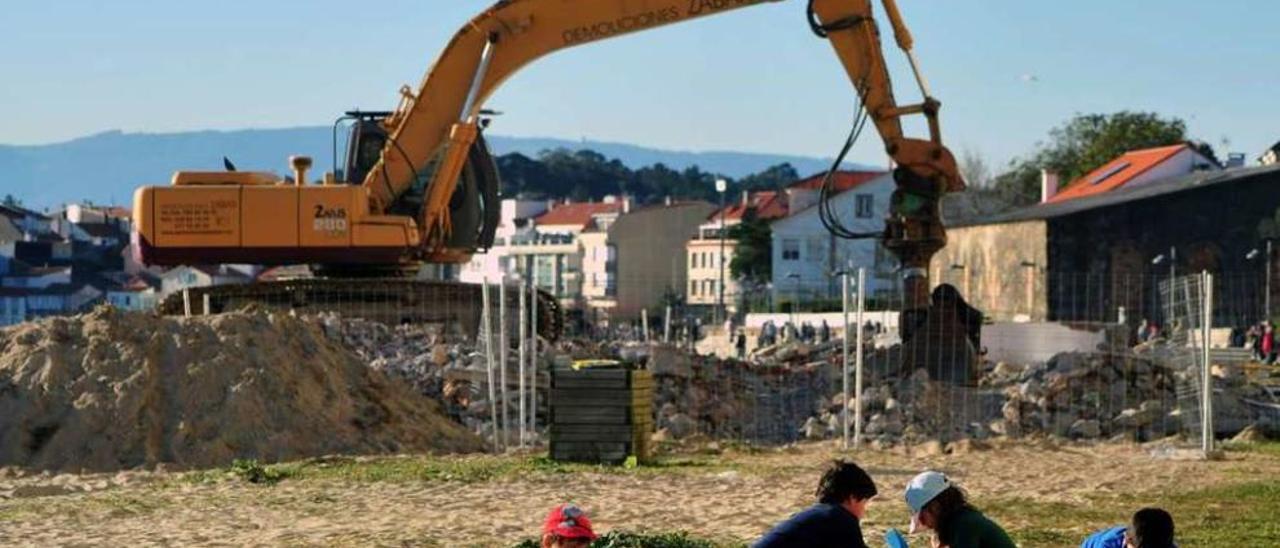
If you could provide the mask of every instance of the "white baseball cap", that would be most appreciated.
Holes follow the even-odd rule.
[[[944,474],[934,471],[925,471],[912,478],[905,489],[905,500],[911,512],[911,520],[909,534],[913,534],[920,528],[919,515],[925,506],[943,491],[953,486],[951,482]]]

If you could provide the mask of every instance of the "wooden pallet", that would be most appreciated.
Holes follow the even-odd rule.
[[[644,462],[650,457],[650,436],[653,429],[652,408],[654,385],[652,375],[646,371],[631,371],[623,369],[555,369],[551,373],[550,412],[550,451],[552,459],[572,461],[604,463],[621,463],[631,455]]]

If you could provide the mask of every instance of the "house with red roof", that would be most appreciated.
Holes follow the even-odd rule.
[[[1280,298],[1266,299],[1266,287],[1280,287],[1280,282],[1262,283],[1265,272],[1278,272],[1276,253],[1268,258],[1266,242],[1277,236],[1268,230],[1280,212],[1280,166],[1222,168],[1187,144],[1127,152],[1074,181],[1057,193],[1052,176],[1045,178],[1043,202],[1017,210],[974,218],[946,219],[947,243],[930,261],[931,283],[952,285],[987,318],[997,322],[1125,322],[1133,329],[1144,319],[1165,327],[1173,320],[1168,281],[1189,273],[1212,272],[1229,279],[1248,280],[1221,305],[1245,323],[1275,315],[1276,310],[1261,313],[1265,302],[1280,303]],[[1045,348],[1057,352],[1065,348]]]
[[[1130,151],[1077,179],[1061,190],[1056,189],[1056,176],[1046,173],[1042,186],[1042,203],[1057,203],[1113,191],[1122,188],[1134,188],[1157,181],[1198,171],[1216,171],[1222,169],[1217,163],[1202,154],[1189,144],[1183,143],[1174,145]]]
[[[592,261],[587,248],[594,245],[587,241],[589,234],[604,230],[631,205],[628,199],[609,196],[599,202],[583,202],[512,199],[504,200],[493,247],[485,252],[475,254],[459,273],[459,280],[470,283],[504,280],[530,280],[541,289],[557,296],[565,307],[577,307],[583,299],[585,272],[599,263],[602,271],[606,260]]]
[[[804,302],[819,299],[840,299],[839,278],[831,273],[850,267],[868,269],[868,293],[895,288],[896,260],[880,244],[878,238],[846,239],[835,237],[822,222],[819,205],[824,174],[817,174],[787,187],[787,214],[772,221],[772,269],[771,296],[775,302]],[[882,231],[895,185],[890,173],[878,171],[841,171],[834,174],[831,184],[830,208],[842,225],[854,232],[876,234]]]
[[[688,269],[688,283],[686,302],[691,305],[700,306],[720,305],[719,285],[724,284],[724,303],[730,311],[736,311],[739,286],[729,271],[737,241],[728,237],[728,232],[750,217],[770,221],[787,216],[790,193],[788,189],[783,191],[769,191],[743,192],[739,200],[715,211],[699,226],[697,233],[685,245]],[[807,194],[809,189],[800,189]],[[723,273],[720,266],[723,262]],[[725,237],[721,238],[722,230]]]

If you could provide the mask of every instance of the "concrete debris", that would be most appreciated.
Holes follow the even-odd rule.
[[[488,357],[477,348],[482,342],[445,337],[436,326],[407,324],[392,327],[380,322],[323,313],[316,317],[328,337],[352,350],[372,368],[407,383],[420,394],[441,403],[448,416],[484,439],[490,439],[493,432],[492,406],[488,396],[487,382]],[[518,443],[518,412],[519,360],[518,348],[509,348],[507,365],[508,395],[508,424],[510,443]],[[598,356],[601,349],[593,345],[569,341],[565,348],[584,356]],[[557,353],[540,355],[540,369],[545,370],[550,361],[557,359]],[[539,409],[545,409],[545,386],[538,391]],[[535,442],[540,439],[540,432],[534,432],[528,441]],[[500,367],[500,358],[495,356],[494,363]],[[494,353],[498,353],[498,344],[495,340]],[[500,369],[495,374],[497,380],[501,378]]]
[[[867,349],[862,407],[864,440],[883,446],[1009,437],[1047,436],[1072,439],[1144,441],[1179,434],[1193,436],[1198,424],[1199,365],[1187,360],[1187,349],[1148,343],[1135,348],[1102,345],[1097,352],[1061,352],[1042,364],[992,363],[976,376],[976,387],[934,381],[925,370],[902,371],[896,358],[902,351],[896,347]],[[697,421],[699,432],[713,436],[746,437],[758,442],[763,431],[785,432],[773,440],[829,439],[841,436],[843,409],[854,404],[840,396],[841,340],[815,345],[796,341],[772,345],[753,352],[747,362],[707,359],[666,351],[654,351],[651,359],[662,359],[664,363],[652,365],[669,374],[659,376],[661,402],[676,407]],[[1217,435],[1232,435],[1258,419],[1259,412],[1249,406],[1251,399],[1264,399],[1263,388],[1249,384],[1245,376],[1220,365],[1212,370],[1214,382],[1214,412]],[[762,413],[761,400],[771,397],[786,400],[787,404]],[[791,427],[776,424],[778,417],[790,422]]]

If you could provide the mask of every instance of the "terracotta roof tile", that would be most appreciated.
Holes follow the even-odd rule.
[[[580,203],[558,204],[549,211],[539,216],[534,219],[535,224],[540,226],[555,225],[573,225],[585,228],[595,215],[610,213],[621,212],[623,203],[588,202],[590,203]]]
[[[837,171],[834,176],[833,188],[838,192],[849,190],[883,175],[886,172],[878,171]],[[788,188],[815,190],[820,190],[824,178],[826,174],[822,172],[792,184]]]
[[[1186,143],[1168,146],[1131,151],[1120,156],[1074,181],[1047,201],[1047,203],[1055,203],[1104,193],[1122,187],[1143,173],[1168,160],[1189,147]]]

